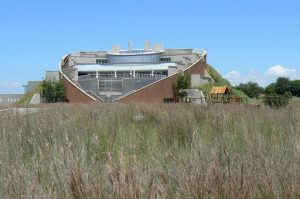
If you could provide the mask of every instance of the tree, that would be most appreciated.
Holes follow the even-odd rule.
[[[42,83],[41,88],[41,97],[48,103],[64,102],[65,97],[64,94],[64,87],[62,83],[61,82],[57,82],[47,81],[44,80]]]
[[[258,97],[260,93],[261,95],[263,92],[265,90],[256,83],[254,82],[250,82],[246,83],[240,83],[236,88],[243,91],[243,92],[251,98]]]
[[[293,96],[297,96],[300,97],[300,80],[296,80],[289,82],[291,83],[290,86],[290,90]]]
[[[265,90],[265,94],[276,94],[275,87],[276,84],[274,83],[272,83],[266,87]]]
[[[290,92],[291,84],[290,80],[289,79],[289,78],[284,77],[280,77],[278,78],[277,78],[275,86],[275,92],[280,95],[282,95],[287,92]]]
[[[179,97],[183,98],[188,94],[184,91],[179,92],[181,91],[179,90],[182,90],[190,88],[190,79],[186,76],[181,74],[177,77],[176,82],[176,90],[179,95]]]
[[[177,77],[176,82],[176,86],[177,90],[188,89],[190,86],[190,80],[185,75],[181,75],[181,74]]]

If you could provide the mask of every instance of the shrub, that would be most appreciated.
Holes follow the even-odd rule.
[[[41,96],[45,102],[49,103],[64,102],[65,97],[64,94],[64,87],[62,83],[61,82],[57,82],[47,81],[44,80],[41,85]]]
[[[190,86],[190,81],[188,77],[184,75],[179,75],[176,80],[176,87],[178,91],[184,89],[188,89]]]
[[[289,102],[289,100],[291,97],[290,93],[285,93],[284,95],[280,95],[276,94],[265,95],[264,101],[265,105],[271,107],[269,108],[274,108],[276,109],[287,106]]]
[[[191,82],[190,84],[190,80],[187,76],[183,75],[179,75],[176,80],[176,87],[177,93],[181,99],[182,98],[183,98],[187,96],[187,92],[183,91],[179,91],[182,90],[190,88]]]

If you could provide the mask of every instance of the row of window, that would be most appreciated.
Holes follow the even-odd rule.
[[[161,60],[160,58],[161,62],[171,63],[169,62],[171,62],[171,58],[161,58]]]
[[[104,59],[96,59],[96,64],[107,64],[108,62],[108,60]],[[166,63],[170,63],[171,62],[171,58],[161,58],[160,61]]]
[[[174,103],[175,102],[174,98],[164,98],[163,101],[163,103]]]
[[[19,100],[19,98],[9,98],[5,100],[5,99],[0,98],[0,103],[3,102],[9,102],[13,103],[14,102],[18,102]]]
[[[96,64],[107,64],[109,62],[107,60],[97,59],[96,62]]]

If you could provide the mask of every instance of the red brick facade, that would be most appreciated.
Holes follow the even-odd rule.
[[[96,101],[90,97],[84,92],[82,91],[68,80],[62,75],[61,76],[61,82],[63,83],[65,90],[65,95],[67,102],[72,103],[91,103]]]

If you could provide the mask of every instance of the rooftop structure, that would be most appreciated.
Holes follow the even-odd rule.
[[[206,51],[195,49],[163,49],[163,44],[156,44],[150,49],[150,43],[146,41],[143,49],[133,49],[130,42],[127,50],[121,50],[120,45],[113,45],[112,50],[102,51],[95,51],[72,53],[64,57],[61,62],[60,69],[61,80],[64,82],[66,89],[66,97],[69,102],[83,102],[96,101],[107,102],[126,101],[133,96],[137,96],[137,92],[143,91],[149,87],[155,87],[160,84],[158,89],[147,92],[142,98],[138,97],[132,101],[149,102],[165,102],[164,98],[172,98],[176,97],[172,94],[172,85],[165,85],[165,81],[173,84],[178,74],[188,74],[191,78],[191,82],[193,87],[212,81],[211,77],[207,75],[206,68]],[[161,97],[156,99],[157,95],[166,95]],[[162,93],[162,90],[168,90]]]

